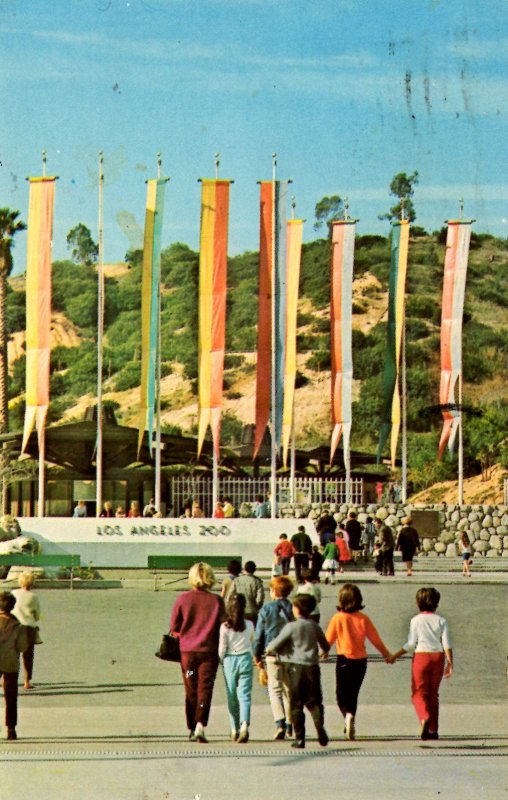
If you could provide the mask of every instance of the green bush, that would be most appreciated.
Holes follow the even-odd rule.
[[[129,361],[115,377],[115,391],[123,391],[128,390],[140,385],[141,371],[141,365],[140,361]]]

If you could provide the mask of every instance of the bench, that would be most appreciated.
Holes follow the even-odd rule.
[[[70,569],[70,588],[73,588],[74,567],[80,567],[80,556],[72,554],[43,554],[21,553],[13,553],[9,554],[0,554],[0,566],[17,566],[40,567],[65,567]]]
[[[238,555],[209,555],[203,554],[201,555],[160,555],[148,556],[147,561],[148,569],[152,570],[154,574],[154,590],[157,591],[157,579],[158,571],[187,571],[195,564],[201,562],[207,562],[211,567],[220,568],[227,568],[228,563],[232,560],[235,559],[242,563],[242,557]]]

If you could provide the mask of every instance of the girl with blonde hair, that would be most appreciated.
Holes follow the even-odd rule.
[[[38,623],[40,619],[40,606],[39,599],[32,590],[35,580],[35,576],[33,572],[25,571],[18,578],[19,588],[12,592],[15,598],[16,603],[12,613],[20,623],[27,628],[28,648],[22,653],[22,658],[25,676],[23,689],[28,690],[33,689],[32,681],[34,657],[34,647],[36,638],[38,634]]]

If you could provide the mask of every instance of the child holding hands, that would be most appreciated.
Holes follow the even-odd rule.
[[[269,643],[266,649],[266,656],[278,653],[283,666],[283,679],[288,688],[289,694],[291,719],[296,740],[290,746],[299,749],[305,748],[305,719],[304,708],[308,709],[312,716],[316,729],[319,744],[324,747],[328,744],[329,738],[324,727],[324,712],[319,663],[319,649],[324,657],[328,655],[329,645],[319,625],[308,618],[315,608],[315,598],[308,594],[298,594],[293,598],[292,605],[295,621],[287,623],[276,638]]]
[[[420,723],[420,739],[425,740],[438,740],[439,689],[442,678],[450,678],[453,670],[453,655],[447,621],[436,612],[440,599],[440,593],[432,587],[418,589],[416,600],[420,613],[413,617],[410,624],[408,641],[390,659],[391,663],[410,650],[413,650],[411,690],[413,704]]]

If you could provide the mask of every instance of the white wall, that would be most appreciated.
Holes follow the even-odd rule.
[[[242,556],[243,561],[254,560],[258,567],[270,567],[273,560],[273,550],[283,532],[290,538],[302,524],[316,545],[319,541],[312,520],[274,519],[151,519],[147,518],[123,519],[26,518],[20,516],[19,521],[23,534],[37,539],[41,544],[41,552],[49,554],[80,554],[82,564],[92,563],[95,567],[147,567],[147,555],[196,555],[204,559],[208,555]]]

